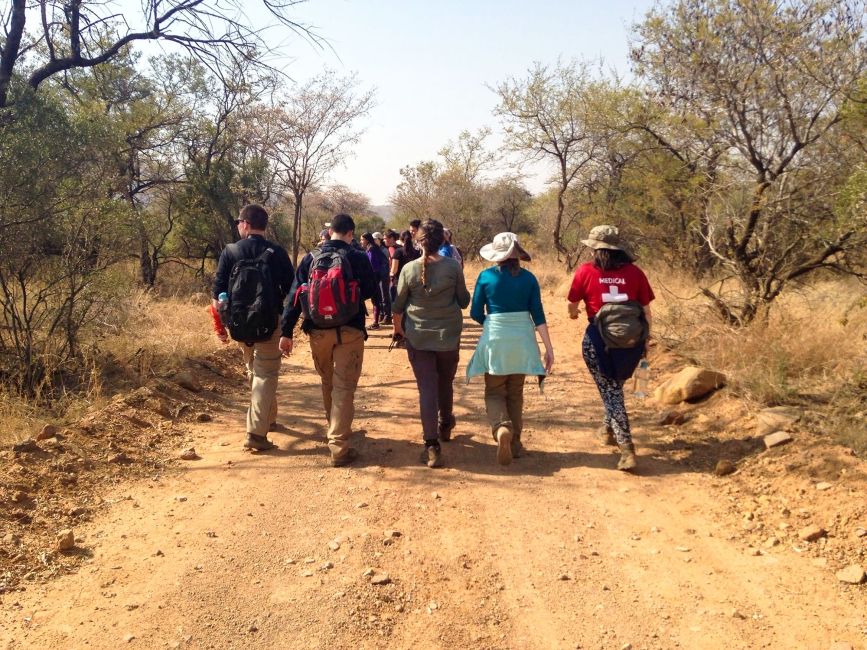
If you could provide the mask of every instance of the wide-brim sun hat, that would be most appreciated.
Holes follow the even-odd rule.
[[[516,234],[509,232],[504,232],[496,235],[490,244],[487,244],[480,249],[480,255],[485,259],[492,262],[501,262],[513,258],[525,261],[530,261],[531,257],[520,245]]]
[[[629,257],[633,257],[631,252],[619,234],[619,230],[616,226],[608,225],[598,225],[591,229],[587,239],[580,240],[585,245],[594,249],[599,249],[618,250],[626,253]]]

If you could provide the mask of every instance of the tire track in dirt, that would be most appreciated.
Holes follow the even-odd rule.
[[[559,362],[543,396],[527,384],[525,441],[531,453],[506,468],[498,467],[485,420],[481,382],[456,384],[458,427],[452,442],[444,446],[445,469],[433,471],[417,463],[421,446],[415,385],[403,351],[386,352],[387,334],[374,333],[366,350],[365,370],[357,399],[356,428],[364,431],[359,466],[340,470],[328,468],[319,385],[303,343],[284,367],[280,390],[281,421],[288,430],[272,435],[282,450],[262,456],[241,453],[245,389],[241,385],[223,417],[194,431],[202,460],[153,479],[124,486],[107,498],[122,500],[78,533],[93,556],[78,573],[6,598],[0,613],[0,648],[48,648],[185,647],[194,648],[619,648],[629,642],[633,648],[824,648],[839,640],[864,648],[864,610],[804,559],[783,552],[755,558],[730,537],[715,479],[645,455],[637,477],[615,472],[616,456],[591,441],[601,406],[580,359],[577,325],[556,317],[550,321]],[[468,328],[462,347],[462,367],[468,361],[478,329]],[[375,587],[363,573],[369,568],[388,573],[391,583]],[[638,426],[638,452],[653,430]],[[386,543],[385,530],[400,531]]]

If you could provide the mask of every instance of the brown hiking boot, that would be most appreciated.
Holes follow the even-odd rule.
[[[349,465],[359,458],[359,453],[356,449],[350,448],[338,457],[332,457],[331,462],[332,467],[344,467]]]
[[[524,448],[519,435],[514,435],[511,444],[511,450],[513,458],[520,458],[524,453]]]
[[[511,445],[512,447],[513,433],[507,426],[502,426],[497,429],[495,436],[497,443],[497,462],[501,465],[506,466],[511,464],[513,458]]]
[[[277,445],[269,440],[264,436],[248,433],[246,440],[243,446],[246,449],[253,451],[268,451],[277,448]]]
[[[620,446],[621,457],[617,465],[617,469],[623,471],[630,471],[636,468],[637,464],[634,446],[634,444],[630,442]]]
[[[617,444],[613,434],[613,431],[610,425],[602,425],[597,431],[597,438],[600,444],[608,446],[616,446]]]

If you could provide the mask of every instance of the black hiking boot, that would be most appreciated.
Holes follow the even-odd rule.
[[[446,422],[439,422],[439,440],[443,442],[449,442],[451,439],[451,433],[456,426],[456,418],[452,414]]]
[[[525,455],[525,451],[519,435],[514,435],[511,444],[511,450],[513,458],[519,458],[524,455]]]

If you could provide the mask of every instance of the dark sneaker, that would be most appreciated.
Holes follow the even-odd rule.
[[[344,467],[349,465],[359,458],[359,452],[353,448],[349,448],[348,450],[338,457],[332,457],[331,462],[332,467]]]
[[[243,446],[246,449],[256,451],[268,451],[277,448],[275,444],[266,438],[267,437],[248,433],[246,440]]]
[[[637,465],[636,457],[633,443],[626,443],[620,447],[621,457],[617,465],[617,469],[623,471],[630,471],[635,469]]]
[[[441,449],[439,445],[433,445],[427,446],[423,449],[420,459],[420,462],[427,465],[428,467],[433,468],[442,467],[442,462]]]
[[[520,458],[525,452],[524,448],[522,444],[519,436],[513,436],[511,444],[511,450],[513,458]]]
[[[376,330],[380,329],[380,327],[379,323],[376,323],[376,322],[372,324],[366,329],[372,330]]]
[[[445,442],[449,442],[451,439],[451,434],[452,430],[456,427],[456,420],[453,414],[446,422],[439,422],[439,431],[438,433],[440,441]]]
[[[385,325],[389,326],[393,324],[393,320],[392,317],[386,317],[382,322],[383,325]]]
[[[513,432],[507,427],[503,426],[498,429],[496,433],[497,447],[497,462],[501,465],[506,466],[511,464],[513,458],[511,446],[513,438]]]
[[[596,435],[600,444],[608,446],[617,446],[617,444],[613,434],[613,430],[610,425],[602,425],[597,431]]]

